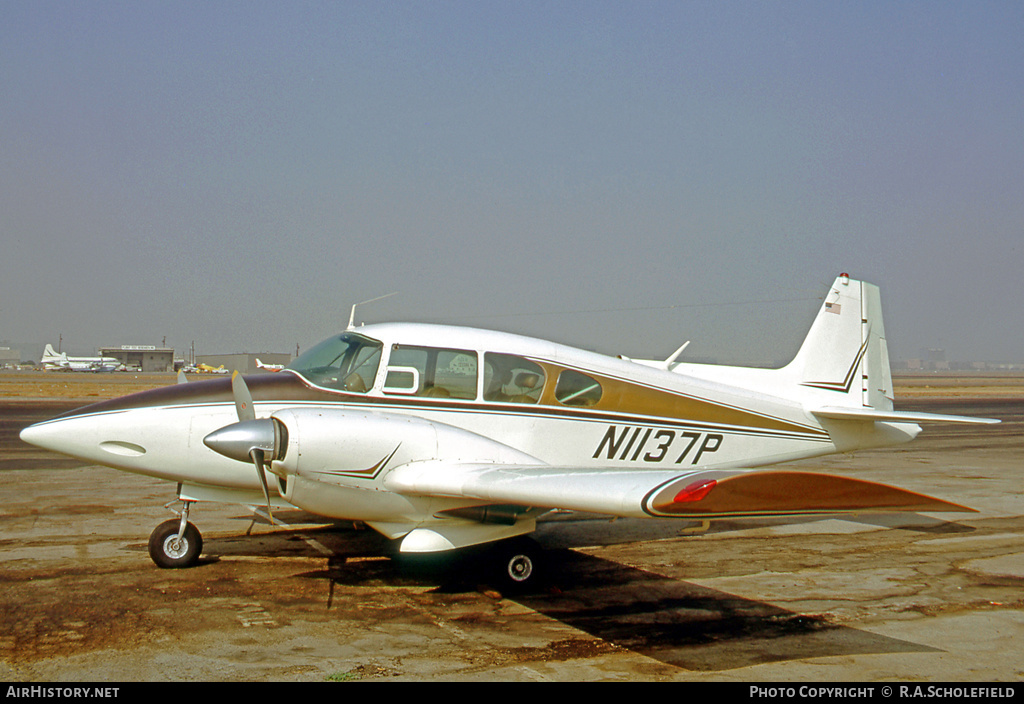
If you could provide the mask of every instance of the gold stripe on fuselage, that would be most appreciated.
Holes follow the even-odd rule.
[[[665,389],[598,374],[588,370],[571,368],[594,378],[602,384],[602,396],[596,404],[586,407],[587,411],[605,412],[635,416],[654,417],[674,422],[688,422],[719,426],[727,426],[799,434],[825,434],[823,430],[814,426],[801,424]],[[560,366],[538,359],[533,359],[544,368],[548,378],[540,398],[541,405],[566,408],[555,399],[554,391],[555,381],[560,373],[569,367]]]

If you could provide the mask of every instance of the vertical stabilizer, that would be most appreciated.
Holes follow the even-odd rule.
[[[60,364],[68,362],[66,353],[58,353],[54,351],[51,344],[47,343],[45,346],[41,362],[48,362],[52,364]]]
[[[787,369],[802,387],[830,393],[829,405],[864,407],[886,410],[893,409],[892,382],[878,286],[852,279],[843,273],[834,282],[801,348]]]

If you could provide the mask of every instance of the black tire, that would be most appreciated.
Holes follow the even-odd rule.
[[[544,571],[544,555],[543,548],[533,540],[528,538],[514,538],[495,545],[492,554],[492,577],[501,591],[511,593],[521,593],[537,589],[543,581]]]
[[[151,535],[149,541],[149,553],[152,560],[158,567],[171,569],[189,567],[196,564],[202,551],[203,541],[198,529],[192,523],[187,523],[184,533],[179,541],[175,541],[180,525],[180,519],[172,519],[159,524]]]

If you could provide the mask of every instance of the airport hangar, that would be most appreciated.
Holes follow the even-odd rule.
[[[123,345],[114,347],[101,347],[99,351],[102,356],[115,358],[127,368],[144,372],[167,372],[176,370],[173,348],[160,348],[155,346],[135,345]],[[197,356],[195,361],[214,367],[224,366],[229,371],[236,370],[244,374],[256,373],[267,370],[259,369],[256,363],[257,357],[264,364],[278,365],[291,363],[292,355],[288,353],[265,353],[251,354],[241,353],[239,354],[205,355]]]
[[[20,350],[7,347],[0,347],[0,368],[7,366],[15,366],[19,365],[21,361],[20,357],[21,355]]]
[[[141,371],[174,371],[176,367],[174,360],[174,349],[147,345],[122,345],[118,347],[99,347],[99,354],[105,357],[113,357],[130,369],[137,369]],[[257,357],[263,364],[288,364],[292,359],[292,355],[286,352],[261,352],[257,354],[209,354],[196,356],[196,362],[216,367],[222,365],[229,371],[239,370],[243,373],[255,373],[268,370],[259,368],[256,364]]]
[[[146,372],[153,372],[174,371],[174,350],[170,348],[159,348],[154,346],[138,345],[124,345],[115,347],[102,347],[98,349],[101,356],[115,358],[128,369]]]

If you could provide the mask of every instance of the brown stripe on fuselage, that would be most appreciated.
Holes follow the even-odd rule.
[[[99,402],[59,415],[54,420],[83,415],[114,412],[152,407],[196,405],[219,403],[234,403],[230,375],[220,378],[179,384],[174,383],[164,387],[139,392],[118,398]],[[289,373],[251,375],[245,379],[254,402],[267,401],[315,401],[338,400],[338,395],[311,387],[296,375]]]
[[[418,396],[377,396],[325,389],[313,386],[293,372],[246,376],[245,380],[254,402],[270,402],[378,404],[412,406],[428,409],[514,411],[542,415],[595,417],[607,414],[661,418],[667,421],[753,429],[762,431],[804,434],[825,434],[820,429],[661,389],[577,369],[602,383],[603,391],[600,402],[586,407],[561,405],[555,398],[554,391],[557,377],[566,367],[541,360],[535,360],[544,367],[547,379],[538,404],[482,403],[469,400],[454,403],[444,399]],[[233,402],[230,376],[220,378],[166,386],[96,403],[56,416],[54,420],[89,414],[116,412],[150,407],[202,405]]]
[[[713,425],[721,425],[796,433],[823,433],[819,428],[800,424],[668,390],[597,374],[584,369],[573,369],[594,378],[602,384],[602,398],[587,410],[603,411],[633,415],[653,416],[673,421],[685,421]],[[543,404],[564,408],[554,397],[555,379],[565,368],[534,359],[548,372],[548,380],[540,399]]]

